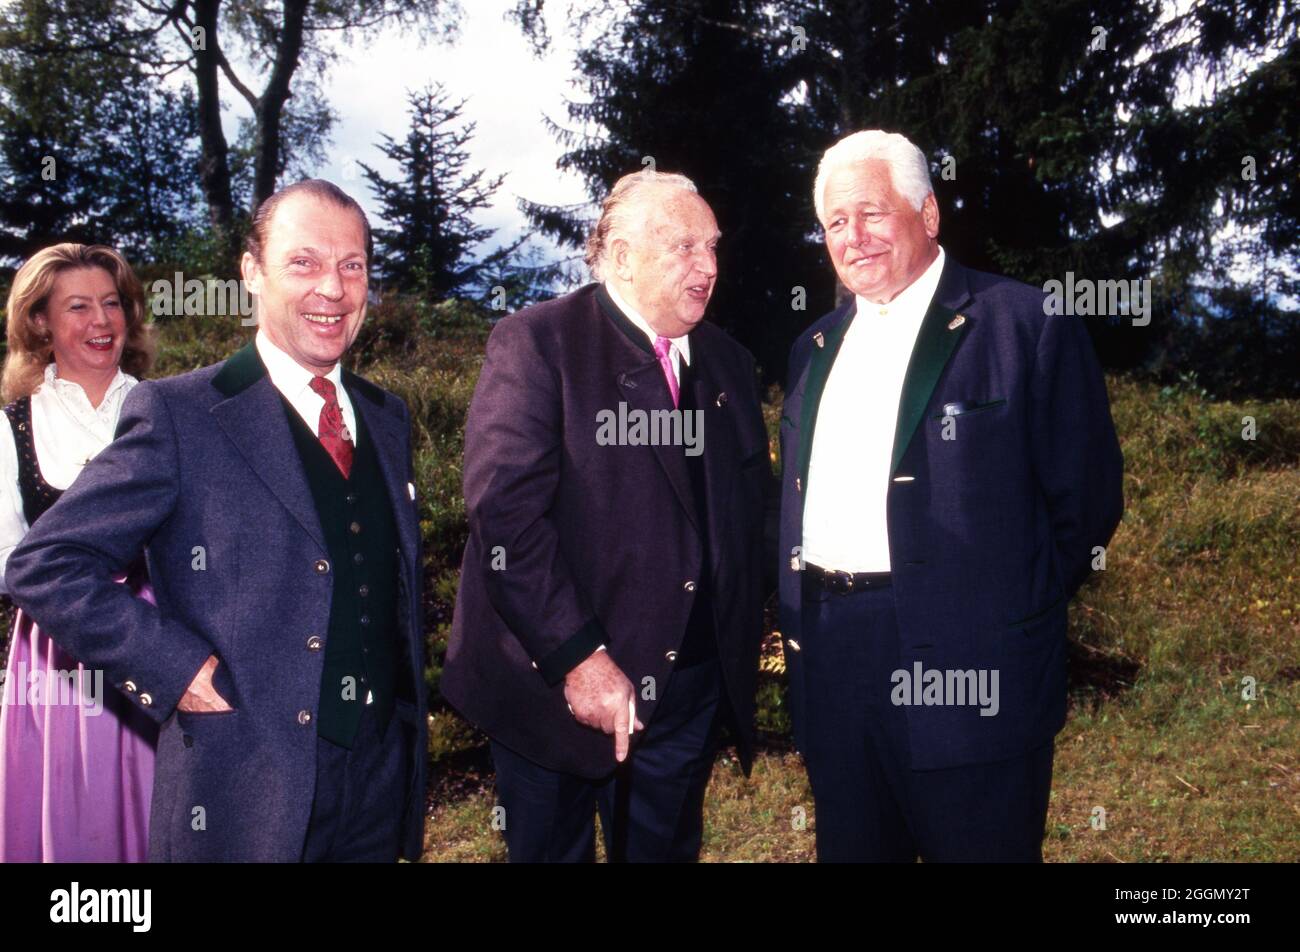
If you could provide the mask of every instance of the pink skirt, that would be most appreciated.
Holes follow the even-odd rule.
[[[103,672],[86,669],[51,640],[28,616],[18,609],[0,703],[0,862],[143,862],[147,858],[149,818],[158,727],[104,679]],[[146,582],[136,594],[152,603],[152,591]]]

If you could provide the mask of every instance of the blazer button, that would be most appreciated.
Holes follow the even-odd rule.
[[[330,566],[328,561],[323,559],[319,559],[314,562],[314,571],[318,574],[326,574],[329,572]]]
[[[139,694],[139,701],[141,705],[147,707],[152,705],[152,697],[148,692]]]
[[[797,652],[801,651],[801,647],[797,641],[789,638],[788,643],[792,651]]]
[[[367,597],[370,591],[368,585],[363,584],[358,587],[358,593],[360,597]]]
[[[323,646],[323,639],[317,635],[311,635],[306,642],[306,646],[309,651],[316,652],[320,651]]]
[[[308,725],[312,719],[312,713],[308,710],[300,710],[297,715],[297,722],[301,725]]]
[[[125,693],[132,694],[136,693],[138,689],[134,681],[128,680],[122,684],[122,689]]]
[[[724,391],[718,394],[716,400],[716,404],[719,408],[727,406],[728,401],[728,396]]]
[[[355,504],[359,498],[357,494],[349,492],[346,496],[346,501],[350,504]]]
[[[671,663],[675,661],[679,653],[675,650],[669,650],[665,655],[666,660]]]
[[[694,592],[696,589],[696,583],[692,580],[687,580],[684,584],[685,591],[690,592]]]
[[[360,522],[354,521],[350,523],[349,529],[352,534],[359,534],[361,531],[361,527]]]

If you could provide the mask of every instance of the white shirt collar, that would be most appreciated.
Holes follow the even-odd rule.
[[[612,284],[607,281],[604,286],[613,301],[626,317],[647,336],[653,348],[654,341],[660,336],[638,312],[622,298]],[[669,339],[688,366],[690,363],[689,334]]]
[[[292,402],[305,390],[309,390],[312,379],[317,375],[298,364],[291,356],[272,342],[260,327],[255,336],[255,345],[274,386]],[[323,376],[334,384],[336,392],[342,400],[341,365],[337,361],[329,372]]]
[[[58,375],[56,362],[51,361],[45,365],[44,376],[44,384],[48,385],[51,391],[62,399],[82,403],[93,411],[99,408],[90,407],[89,399],[81,385]],[[100,408],[112,406],[112,398],[124,387],[128,388],[138,381],[133,377],[124,373],[119,366],[100,403]]]
[[[937,256],[920,276],[886,304],[879,304],[869,301],[860,295],[856,296],[857,314],[871,316],[911,315],[919,321],[928,309],[938,285],[945,261],[945,252],[940,245]]]

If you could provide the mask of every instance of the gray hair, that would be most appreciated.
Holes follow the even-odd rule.
[[[814,202],[818,220],[826,224],[824,193],[829,176],[838,169],[871,160],[883,160],[888,164],[893,188],[919,212],[926,197],[933,192],[926,157],[920,149],[903,135],[879,130],[868,130],[853,133],[839,140],[824,153],[818,168],[814,186]]]
[[[632,212],[640,193],[651,187],[662,186],[678,188],[694,193],[699,193],[695,185],[687,176],[675,173],[663,173],[647,168],[638,172],[627,174],[619,178],[602,204],[601,213],[586,243],[585,260],[596,281],[604,280],[604,268],[611,243],[616,236],[625,238],[634,233],[639,234],[644,222],[644,217],[633,217]]]

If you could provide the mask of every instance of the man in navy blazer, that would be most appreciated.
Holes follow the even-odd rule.
[[[446,698],[490,736],[506,843],[512,861],[591,861],[597,809],[610,861],[690,861],[701,848],[703,800],[722,725],[731,722],[746,772],[752,762],[754,701],[762,626],[763,499],[772,477],[753,359],[745,349],[703,318],[717,275],[718,223],[688,178],[644,171],[626,176],[611,190],[589,245],[588,260],[600,282],[502,319],[490,337],[466,426],[464,488],[470,529],[441,689]]]
[[[339,367],[365,317],[370,230],[361,206],[328,181],[310,180],[289,186],[262,204],[255,217],[242,271],[256,299],[260,325],[255,342],[220,364],[137,386],[124,405],[116,440],[91,462],[59,502],[37,521],[10,559],[6,577],[15,600],[87,667],[96,668],[161,726],[151,813],[150,861],[305,861],[417,859],[422,849],[425,748],[419,541],[407,409],[399,398]],[[144,551],[156,599],[156,608],[112,581]]]
[[[963,268],[938,246],[939,212],[923,153],[902,136],[872,130],[848,136],[825,153],[815,183],[815,204],[838,277],[855,296],[803,332],[792,349],[781,429],[782,461],[780,615],[798,747],[805,757],[815,800],[818,857],[823,861],[1040,861],[1055,737],[1065,720],[1067,604],[1094,567],[1104,567],[1104,550],[1122,514],[1122,458],[1110,416],[1105,385],[1085,328],[1077,318],[1045,316],[1043,292],[1012,280]]]

